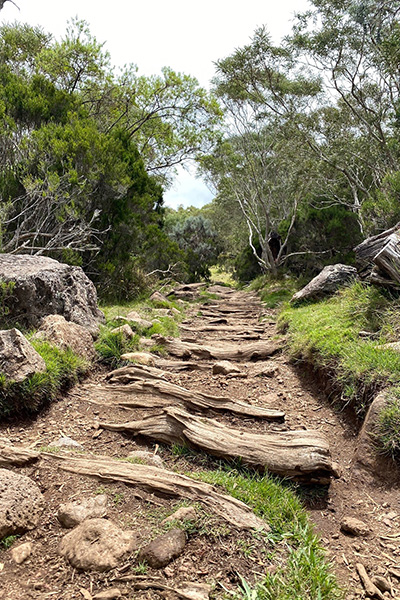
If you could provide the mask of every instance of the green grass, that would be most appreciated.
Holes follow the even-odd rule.
[[[15,542],[19,537],[18,535],[9,535],[11,536],[7,536],[0,540],[0,547],[6,550],[8,550]]]
[[[375,437],[377,444],[377,448],[380,453],[395,460],[400,460],[400,388],[395,388],[390,391],[390,395],[386,404],[379,415]]]
[[[386,386],[400,383],[400,353],[390,349],[379,348],[382,344],[392,341],[398,326],[398,311],[393,310],[395,301],[380,290],[360,283],[356,283],[331,298],[318,302],[297,307],[286,306],[281,313],[278,322],[278,327],[287,333],[287,342],[290,355],[294,359],[309,362],[314,368],[321,369],[330,377],[336,391],[344,402],[351,402],[358,413],[363,414],[376,391]],[[367,331],[375,334],[373,339],[360,337],[360,331]]]
[[[69,349],[61,350],[53,346],[49,342],[30,338],[30,343],[46,362],[46,371],[42,373],[37,373],[21,382],[15,382],[7,380],[4,375],[0,375],[0,417],[7,417],[17,414],[31,414],[37,412],[41,406],[56,399],[60,393],[78,381],[89,370],[89,363]]]
[[[191,474],[192,477],[223,488],[229,494],[251,506],[256,514],[265,520],[270,526],[270,531],[266,534],[271,546],[270,560],[277,566],[277,570],[273,575],[266,572],[263,578],[251,589],[247,584],[247,591],[242,580],[242,596],[262,600],[340,600],[343,595],[324,557],[324,553],[301,502],[291,490],[272,478],[244,471],[240,472],[233,470],[216,470]]]
[[[131,340],[121,332],[113,333],[111,329],[113,325],[112,323],[111,325],[101,326],[99,337],[95,344],[95,348],[101,362],[108,365],[113,368],[116,368],[124,363],[121,357],[124,353],[134,352],[139,349],[139,334],[136,334]]]

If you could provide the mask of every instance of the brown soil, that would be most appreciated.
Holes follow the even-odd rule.
[[[349,413],[336,410],[327,400],[316,381],[302,367],[291,364],[283,352],[266,361],[240,364],[246,378],[211,374],[211,367],[207,370],[166,374],[168,381],[196,390],[200,390],[282,410],[286,413],[285,423],[280,424],[223,414],[210,414],[213,418],[242,429],[248,427],[253,431],[277,431],[299,429],[322,429],[329,439],[333,459],[339,466],[342,475],[328,486],[299,486],[298,491],[307,507],[340,582],[347,590],[347,600],[365,597],[355,566],[359,561],[373,574],[388,577],[400,598],[400,582],[389,573],[389,569],[400,569],[400,516],[399,475],[394,466],[390,480],[357,471],[352,466],[359,425]],[[57,552],[59,541],[66,532],[56,518],[57,507],[63,502],[86,499],[98,493],[109,495],[109,517],[124,529],[136,529],[143,544],[162,531],[161,520],[181,504],[176,500],[153,496],[123,484],[105,483],[59,470],[53,461],[42,461],[17,471],[34,478],[45,496],[46,508],[38,528],[14,543],[33,541],[33,553],[23,565],[14,564],[9,550],[0,549],[0,597],[6,600],[45,599],[65,600],[88,597],[111,587],[118,587],[127,598],[165,598],[167,593],[153,590],[133,591],[132,583],[120,580],[127,575],[142,575],[144,568],[133,555],[111,572],[101,574],[76,572]],[[149,449],[160,454],[167,469],[188,472],[215,466],[214,460],[202,454],[183,455],[165,446],[157,446],[142,439],[97,428],[99,421],[119,422],[141,418],[146,411],[93,404],[87,387],[78,386],[31,421],[10,423],[0,428],[0,435],[9,438],[13,444],[39,448],[48,446],[61,432],[82,444],[86,452],[121,459],[134,449]],[[207,582],[215,585],[215,595],[220,596],[236,587],[242,576],[250,583],[275,566],[269,563],[268,542],[249,533],[237,530],[222,519],[208,514],[198,506],[199,521],[188,532],[188,541],[184,553],[163,570],[146,569],[146,578],[159,577],[171,588],[183,581]],[[248,306],[249,314],[227,315],[228,325],[241,324],[244,332],[251,332],[258,322],[261,309],[256,299],[243,292],[232,293],[217,289],[221,299],[207,301],[207,310],[219,312],[219,307]],[[200,344],[234,339],[237,333],[195,332],[196,327],[204,325],[204,318],[198,314],[200,304],[192,304],[182,337],[196,339]],[[366,522],[372,531],[367,538],[350,537],[339,530],[343,516],[355,517]],[[274,311],[266,311],[261,318],[265,328],[262,338],[271,339],[277,336]],[[277,373],[272,377],[256,376],[263,365],[277,365]],[[100,369],[90,377],[89,383],[103,381],[105,373]],[[193,333],[187,332],[188,323]]]

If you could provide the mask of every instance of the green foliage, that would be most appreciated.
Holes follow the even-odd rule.
[[[5,325],[9,311],[9,304],[12,299],[13,290],[15,286],[15,282],[8,282],[0,281],[0,323]]]
[[[386,405],[382,410],[379,415],[377,430],[375,434],[375,439],[377,443],[377,451],[397,461],[400,459],[400,393],[399,388],[395,388],[389,392],[391,396]]]
[[[0,540],[0,545],[4,550],[8,550],[14,543],[18,538],[20,536],[16,535],[9,535],[11,536],[4,537],[4,538]]]
[[[179,329],[177,324],[173,318],[166,316],[159,316],[158,319],[161,323],[154,323],[152,327],[146,332],[146,336],[150,337],[154,334],[158,334],[164,336],[179,337]]]
[[[301,286],[302,280],[296,278],[285,273],[281,273],[278,278],[274,278],[269,275],[262,275],[253,280],[248,287],[249,290],[258,292],[263,303],[268,308],[275,308],[279,306],[283,303],[289,301],[292,296]]]
[[[400,380],[400,354],[389,348],[379,348],[383,343],[393,340],[390,336],[391,326],[397,301],[378,289],[355,283],[332,298],[304,306],[284,308],[279,318],[279,328],[287,330],[287,340],[289,352],[293,359],[309,362],[314,368],[323,369],[328,376],[334,391],[345,402],[354,402],[357,411],[363,413],[376,390],[390,384],[397,384]],[[359,331],[367,331],[375,334],[373,339],[360,338]]]
[[[0,417],[6,417],[17,414],[35,414],[41,406],[56,399],[61,392],[78,381],[88,370],[89,366],[85,360],[69,349],[61,350],[44,341],[32,338],[30,342],[46,363],[46,371],[42,373],[37,373],[21,382],[8,381],[3,374],[0,378]]]
[[[252,588],[242,580],[243,591],[246,597],[267,600],[291,600],[295,598],[301,600],[340,600],[343,596],[328,565],[325,561],[323,551],[304,510],[299,500],[291,490],[267,475],[262,476],[252,473],[220,470],[195,473],[194,477],[215,485],[222,486],[229,494],[251,506],[256,514],[266,520],[272,529],[266,535],[270,543],[286,552],[288,557],[274,575],[266,573],[263,579]]]
[[[100,361],[108,365],[113,368],[117,368],[123,364],[122,355],[126,353],[138,351],[139,347],[139,335],[137,334],[131,339],[129,338],[122,332],[113,333],[108,326],[101,326],[99,337],[95,344],[96,350],[100,358]]]

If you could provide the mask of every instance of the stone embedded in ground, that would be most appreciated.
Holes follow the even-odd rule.
[[[132,329],[128,324],[125,324],[121,326],[111,330],[111,333],[115,334],[119,334],[128,339],[132,339],[135,335]]]
[[[345,516],[342,520],[340,524],[340,528],[343,532],[359,537],[364,537],[369,535],[370,531],[369,527],[362,521],[356,518]]]
[[[63,350],[71,349],[76,354],[90,361],[95,358],[96,353],[91,333],[83,326],[66,320],[62,315],[49,315],[42,320],[39,330],[35,333],[35,338],[45,339],[55,346]]]
[[[152,327],[153,325],[154,324],[150,321],[145,319],[139,318],[141,319],[136,319],[133,321],[131,321],[133,328],[136,329],[140,328],[141,329],[148,329]]]
[[[196,509],[192,506],[187,507],[182,507],[177,510],[172,514],[163,520],[162,524],[168,523],[174,521],[183,521],[194,520],[197,518]]]
[[[11,549],[11,555],[14,562],[18,564],[22,564],[32,553],[33,546],[31,542],[27,542],[22,544]]]
[[[357,272],[356,268],[348,265],[338,264],[327,266],[302,289],[293,295],[290,302],[297,302],[305,300],[317,299],[334,293],[341,287],[357,278]]]
[[[110,589],[100,592],[93,596],[93,600],[112,600],[117,599],[122,597],[122,593],[120,589],[118,588],[110,588]]]
[[[131,311],[126,315],[126,319],[129,321],[136,321],[142,319],[142,316],[136,311]]]
[[[228,361],[220,361],[215,363],[212,367],[212,372],[214,375],[217,374],[228,375],[234,373],[240,373],[241,369],[236,365]]]
[[[0,469],[0,539],[10,535],[20,534],[33,529],[37,526],[44,506],[44,498],[35,482],[28,477],[13,472],[6,469]]]
[[[382,592],[387,592],[391,593],[392,591],[392,587],[390,583],[385,577],[381,576],[373,576],[371,579],[372,583]]]
[[[208,600],[209,597],[212,590],[212,586],[210,584],[193,582],[182,582],[178,584],[177,591],[182,593],[187,599],[194,600]]]
[[[85,520],[89,518],[101,518],[107,516],[107,496],[103,494],[87,500],[83,502],[70,502],[61,505],[57,513],[57,517],[61,525],[66,528],[72,528],[78,525]]]
[[[80,267],[67,265],[50,258],[41,256],[1,254],[0,259],[0,278],[5,284],[13,281],[14,285],[10,299],[6,303],[9,310],[8,317],[29,326],[38,327],[42,318],[50,314],[61,314],[69,321],[79,324],[87,328],[94,336],[98,335],[98,323],[104,321],[104,316],[97,306],[97,295],[95,287]]]
[[[5,375],[7,379],[20,382],[37,373],[42,373],[46,371],[46,365],[43,359],[18,329],[15,328],[7,330],[0,330],[0,371]]]
[[[49,445],[49,447],[60,448],[67,448],[65,449],[71,448],[83,450],[83,446],[82,445],[71,438],[67,436],[61,436],[52,441]]]
[[[270,364],[272,365],[267,365],[263,367],[259,370],[257,371],[256,376],[262,377],[266,377],[271,378],[275,376],[279,373],[279,367],[274,364]]]
[[[155,367],[155,358],[151,354],[143,352],[133,352],[127,353],[122,355],[120,359],[136,363],[147,366]],[[152,344],[153,346],[153,341]]]
[[[140,463],[149,465],[161,468],[164,468],[164,464],[160,456],[154,454],[150,452],[144,451],[134,451],[130,452],[126,458],[131,459],[131,463],[137,461],[140,465]]]
[[[150,296],[150,300],[154,302],[161,302],[169,304],[167,297],[158,291],[156,291]]]
[[[83,570],[106,571],[117,567],[123,557],[134,550],[137,544],[135,534],[131,531],[124,531],[112,522],[105,519],[98,518],[85,520],[62,539],[59,546],[59,552],[73,567]]]
[[[186,536],[184,531],[180,529],[171,529],[171,530],[155,539],[146,546],[141,549],[138,556],[140,562],[145,561],[153,568],[163,568],[176,558],[183,552],[186,542]]]

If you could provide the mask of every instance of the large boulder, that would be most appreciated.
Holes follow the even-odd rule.
[[[97,305],[97,293],[94,285],[88,278],[80,267],[67,265],[50,258],[41,256],[18,255],[0,254],[0,281],[7,283],[14,282],[11,298],[7,301],[8,317],[29,326],[38,327],[43,317],[52,314],[59,314],[64,316],[66,320],[79,324],[86,328],[95,336],[98,332],[98,323],[105,319]]]
[[[338,264],[325,266],[324,269],[303,288],[292,296],[291,302],[297,302],[305,300],[312,300],[333,294],[335,292],[342,286],[357,278],[357,272],[356,268],[348,265]]]
[[[10,535],[21,534],[36,527],[44,506],[44,499],[36,483],[26,476],[15,473],[6,469],[0,469],[0,539]]]
[[[73,322],[69,322],[61,315],[48,315],[43,319],[39,329],[35,336],[37,338],[46,340],[62,350],[70,349],[77,354],[90,362],[95,358],[96,354],[92,336],[88,329]]]
[[[46,365],[43,359],[18,329],[14,328],[9,330],[0,330],[0,372],[4,374],[7,379],[20,382],[36,373],[46,372]]]

